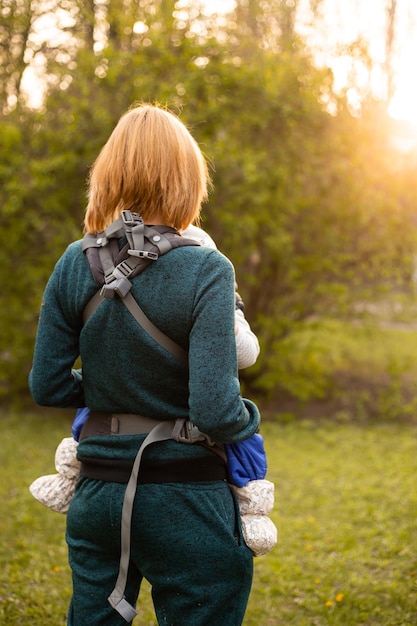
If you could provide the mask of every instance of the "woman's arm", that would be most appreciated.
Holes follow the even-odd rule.
[[[217,442],[232,442],[247,439],[258,430],[260,417],[258,409],[252,402],[241,398],[238,374],[235,333],[235,310],[234,271],[230,261],[214,250],[204,264],[196,291],[193,325],[190,337],[189,360],[189,398],[190,420]]]
[[[74,364],[79,355],[79,328],[64,315],[60,294],[60,278],[61,270],[68,256],[68,250],[57,263],[45,289],[40,314],[35,345],[32,367],[29,377],[29,387],[35,402],[43,406],[68,407],[76,408],[85,405],[81,371],[73,369]]]

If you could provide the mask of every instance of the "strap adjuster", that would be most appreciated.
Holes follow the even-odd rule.
[[[140,258],[144,258],[152,260],[156,260],[160,257],[157,253],[143,250],[128,249],[128,254],[135,257]]]
[[[183,418],[183,419],[180,418],[176,420],[172,433],[172,439],[178,442],[183,443],[193,444],[199,442],[206,442],[209,446],[214,446],[215,444],[209,436],[199,430],[198,427],[193,424],[187,419]]]
[[[126,260],[121,262],[115,267],[112,274],[115,279],[127,278],[131,275],[134,270],[135,269],[131,267]]]
[[[122,299],[126,296],[130,290],[132,285],[130,281],[126,278],[122,277],[114,280],[109,284],[104,284],[101,289],[100,293],[103,298],[111,299],[114,298],[114,294],[117,293]]]
[[[139,214],[135,212],[131,212],[130,210],[122,210],[121,214],[124,224],[127,226],[133,227],[144,223],[142,218]]]

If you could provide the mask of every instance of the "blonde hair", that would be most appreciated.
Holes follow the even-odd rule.
[[[146,223],[157,217],[165,224],[179,230],[198,220],[203,200],[207,199],[209,179],[207,163],[198,145],[185,126],[174,114],[156,105],[141,105],[128,110],[121,118],[97,158],[90,171],[87,208],[84,222],[85,232],[100,232],[121,215],[121,211],[126,209],[138,212]]]

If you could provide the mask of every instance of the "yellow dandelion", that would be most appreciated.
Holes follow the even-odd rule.
[[[319,578],[315,578],[314,581],[315,584],[319,584],[321,583],[321,579]]]
[[[328,600],[325,604],[326,607],[330,607],[329,608],[333,606],[333,602],[329,600],[329,602]]]
[[[336,603],[337,602],[342,602],[343,598],[344,600],[344,594],[342,593],[340,593],[335,596]]]
[[[55,572],[59,572],[61,571],[61,567],[57,566],[54,566],[53,571]]]

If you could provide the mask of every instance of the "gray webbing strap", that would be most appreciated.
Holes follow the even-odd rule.
[[[171,354],[175,356],[185,364],[188,363],[188,352],[180,346],[156,327],[146,315],[138,303],[129,292],[125,297],[121,299],[132,315],[147,333],[160,345]],[[92,314],[105,299],[98,291],[88,303],[83,312],[83,323],[85,324]]]
[[[99,250],[99,254],[100,260],[102,264],[105,280],[106,284],[108,281],[110,276],[115,269],[111,253],[108,247],[100,247]]]
[[[147,226],[146,235],[149,241],[158,248],[160,254],[162,255],[172,249],[172,244],[170,240],[166,236],[150,226]]]
[[[83,324],[85,325],[89,318],[104,300],[104,298],[99,290],[88,303],[85,308],[83,312]]]
[[[188,352],[180,346],[156,327],[146,315],[129,291],[121,299],[129,311],[143,329],[160,345],[170,353],[175,356],[185,364],[188,363]],[[115,270],[112,257],[107,247],[98,249],[103,269],[106,282],[107,283]],[[89,302],[84,309],[83,316],[83,320],[84,324],[105,298],[100,290]],[[133,265],[139,262],[139,259],[132,259]]]
[[[128,240],[131,249],[140,251],[144,250],[145,243],[144,236],[145,226],[143,220],[141,221],[130,228],[126,226],[126,236]]]
[[[118,237],[122,237],[125,233],[125,229],[123,219],[119,218],[109,226],[103,232],[97,233],[89,233],[85,235],[82,241],[82,247],[83,251],[90,247],[99,247],[107,245],[109,239]]]
[[[122,300],[132,315],[150,336],[159,344],[176,357],[186,364],[188,363],[188,353],[180,346],[156,327],[146,315],[137,302],[129,292]]]
[[[121,525],[121,553],[118,578],[114,589],[108,598],[110,604],[127,622],[131,622],[137,614],[136,609],[125,599],[125,592],[130,556],[131,526],[131,521],[133,508],[136,492],[138,475],[143,452],[152,443],[165,440],[170,439],[173,431],[174,422],[170,421],[165,421],[157,424],[147,436],[140,447],[134,462],[131,475],[127,484],[123,503]]]

